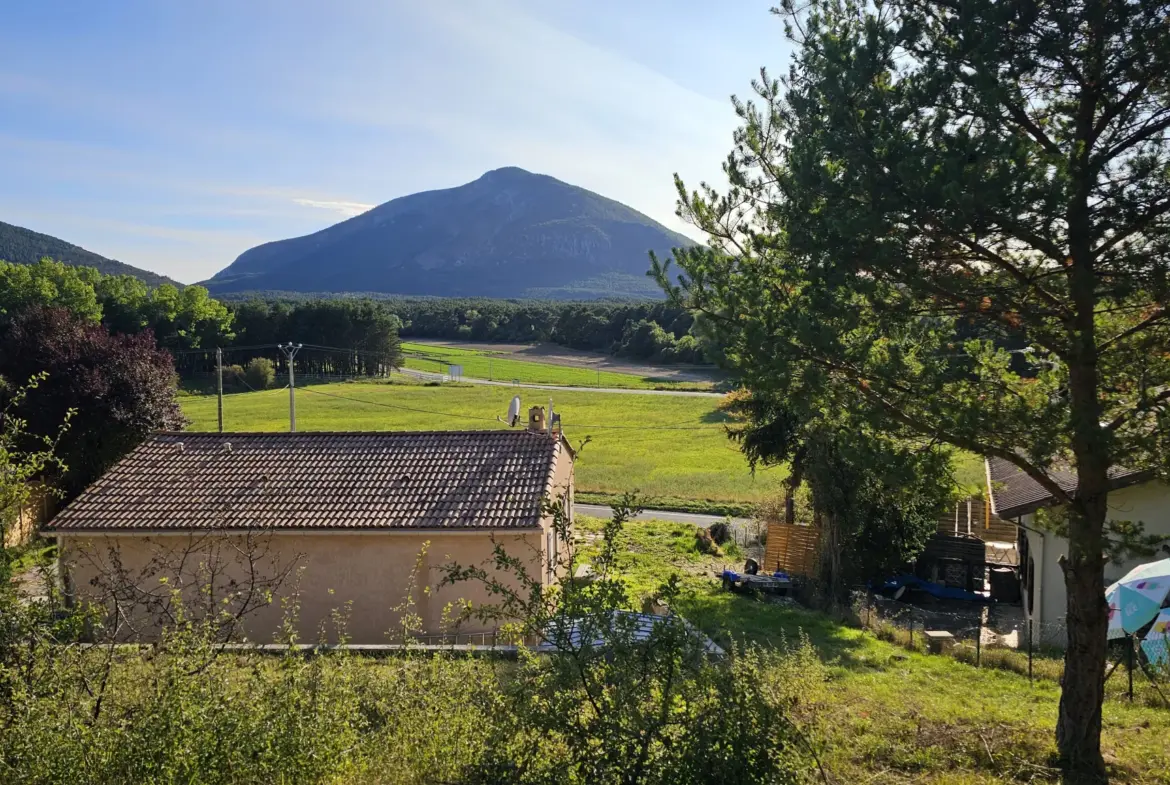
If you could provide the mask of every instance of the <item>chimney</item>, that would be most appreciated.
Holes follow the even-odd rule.
[[[530,432],[543,432],[546,430],[545,417],[545,412],[543,407],[535,406],[529,409],[528,426],[527,430]]]

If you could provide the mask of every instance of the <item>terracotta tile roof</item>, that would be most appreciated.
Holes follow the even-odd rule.
[[[1004,519],[1011,519],[1055,504],[1055,500],[1051,493],[1009,461],[997,457],[985,459],[985,467],[990,490],[993,513]],[[1140,484],[1154,477],[1153,471],[1135,470],[1115,467],[1109,471],[1112,489]],[[1067,469],[1051,469],[1047,473],[1061,488],[1074,497],[1078,483],[1075,474]]]
[[[237,529],[260,527],[321,530],[394,529],[502,529],[538,527],[543,499],[550,490],[556,462],[569,448],[545,435],[523,431],[446,431],[432,432],[167,433],[156,434],[116,464],[45,527],[48,532]]]

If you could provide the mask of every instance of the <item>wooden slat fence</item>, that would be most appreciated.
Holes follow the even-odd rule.
[[[779,522],[768,522],[767,538],[762,570],[768,572],[779,570],[786,572],[790,575],[813,576],[818,570],[819,547],[821,532],[820,528],[804,525],[791,525]]]
[[[20,509],[15,511],[11,510],[4,512],[7,525],[3,527],[3,541],[0,545],[7,548],[18,547],[28,542],[41,524],[49,520],[55,510],[55,499],[38,485],[32,491],[25,505]]]
[[[960,536],[969,534],[985,541],[996,542],[1017,543],[1017,526],[991,513],[985,501],[978,497],[972,497],[958,502],[945,514],[938,519],[938,532],[943,535]]]

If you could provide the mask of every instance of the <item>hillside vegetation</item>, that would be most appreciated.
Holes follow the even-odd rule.
[[[91,267],[106,275],[130,275],[153,287],[166,283],[182,286],[175,281],[164,276],[104,257],[58,238],[0,221],[0,260],[23,264],[32,264],[45,257],[71,265]]]

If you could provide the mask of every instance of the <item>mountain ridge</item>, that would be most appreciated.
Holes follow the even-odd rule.
[[[53,236],[15,225],[0,221],[0,260],[21,264],[34,264],[45,256],[68,265],[93,267],[105,275],[130,275],[153,287],[166,283],[179,287],[184,285],[165,276],[105,257]]]
[[[622,203],[552,177],[511,167],[489,171],[474,181],[452,188],[425,191],[393,199],[364,213],[311,234],[265,243],[244,252],[230,265],[203,283],[215,294],[271,290],[331,292],[362,291],[421,296],[557,297],[578,299],[601,296],[663,296],[654,283],[645,277],[650,249],[662,254],[696,243]]]

